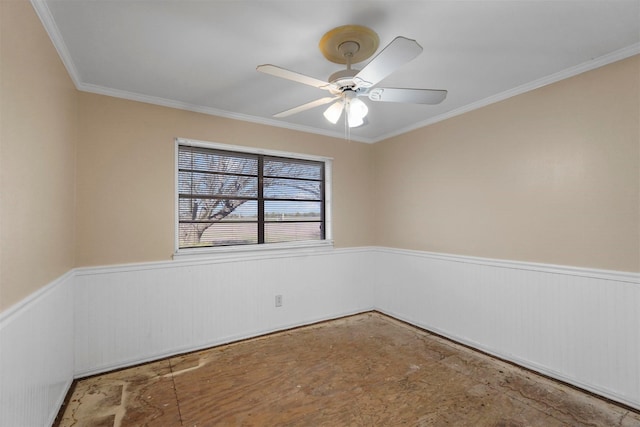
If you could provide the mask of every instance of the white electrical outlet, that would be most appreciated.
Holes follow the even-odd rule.
[[[281,307],[282,305],[282,295],[276,295],[275,298],[275,307]]]

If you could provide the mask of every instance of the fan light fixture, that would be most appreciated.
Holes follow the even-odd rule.
[[[326,119],[333,124],[336,124],[342,114],[344,107],[344,102],[341,100],[339,100],[327,108],[323,114]]]
[[[359,127],[364,123],[364,119],[368,113],[368,107],[363,101],[357,98],[355,92],[349,91],[345,91],[345,99],[340,99],[327,108],[323,114],[326,119],[333,124],[337,123],[341,116],[343,111],[345,111],[347,123],[350,128]]]
[[[359,63],[368,59],[376,52],[379,42],[377,34],[369,28],[357,25],[346,25],[329,31],[320,39],[319,47],[326,59],[337,64],[345,64],[346,68],[333,73],[327,80],[322,80],[269,64],[258,65],[257,71],[303,84],[329,92],[329,95],[275,114],[274,118],[284,118],[323,105],[331,104],[324,112],[324,118],[335,125],[345,111],[345,130],[363,125],[368,112],[368,107],[360,98],[364,97],[373,102],[405,103],[435,105],[443,101],[447,95],[447,90],[378,87],[377,84],[400,67],[417,57],[423,50],[417,41],[400,36],[395,38],[360,70],[352,69],[352,63]]]

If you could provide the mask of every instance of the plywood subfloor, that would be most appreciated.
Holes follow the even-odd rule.
[[[60,426],[446,426],[640,426],[639,414],[437,337],[377,313],[359,315],[167,359],[78,381],[61,419]]]

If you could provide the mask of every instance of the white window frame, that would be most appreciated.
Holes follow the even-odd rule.
[[[300,251],[311,252],[322,251],[333,248],[332,219],[332,166],[333,158],[281,151],[211,142],[176,137],[174,151],[174,178],[175,182],[174,197],[174,258],[184,258],[236,254],[252,254],[276,251]],[[323,162],[325,167],[324,175],[325,195],[324,205],[325,213],[325,239],[321,240],[258,244],[248,245],[224,246],[197,248],[179,248],[179,216],[178,153],[179,145],[214,149],[254,154]]]

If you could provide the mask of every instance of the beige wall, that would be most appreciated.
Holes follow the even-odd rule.
[[[373,147],[376,183],[376,245],[496,258],[640,272],[640,174],[639,170],[640,120],[640,57],[636,56],[377,144]]]
[[[75,149],[77,126],[77,93],[58,55],[29,2],[22,0],[0,0],[0,53],[1,57],[0,142],[0,310],[7,308],[71,269],[74,264],[74,197]]]
[[[1,50],[0,153],[0,310],[6,309],[75,266],[101,265],[169,259],[173,251],[174,225],[174,137],[181,137],[334,157],[334,235],[337,247],[372,245],[640,272],[640,108],[640,57],[631,58],[383,142],[373,146],[76,91],[31,5],[25,0],[1,0],[0,5]]]
[[[80,93],[80,142],[78,150],[77,185],[77,266],[164,260],[170,259],[174,249],[174,138],[180,137],[200,140],[333,157],[334,200],[333,225],[336,247],[347,247],[369,245],[373,243],[371,228],[372,163],[370,145],[255,124],[92,94]]]

